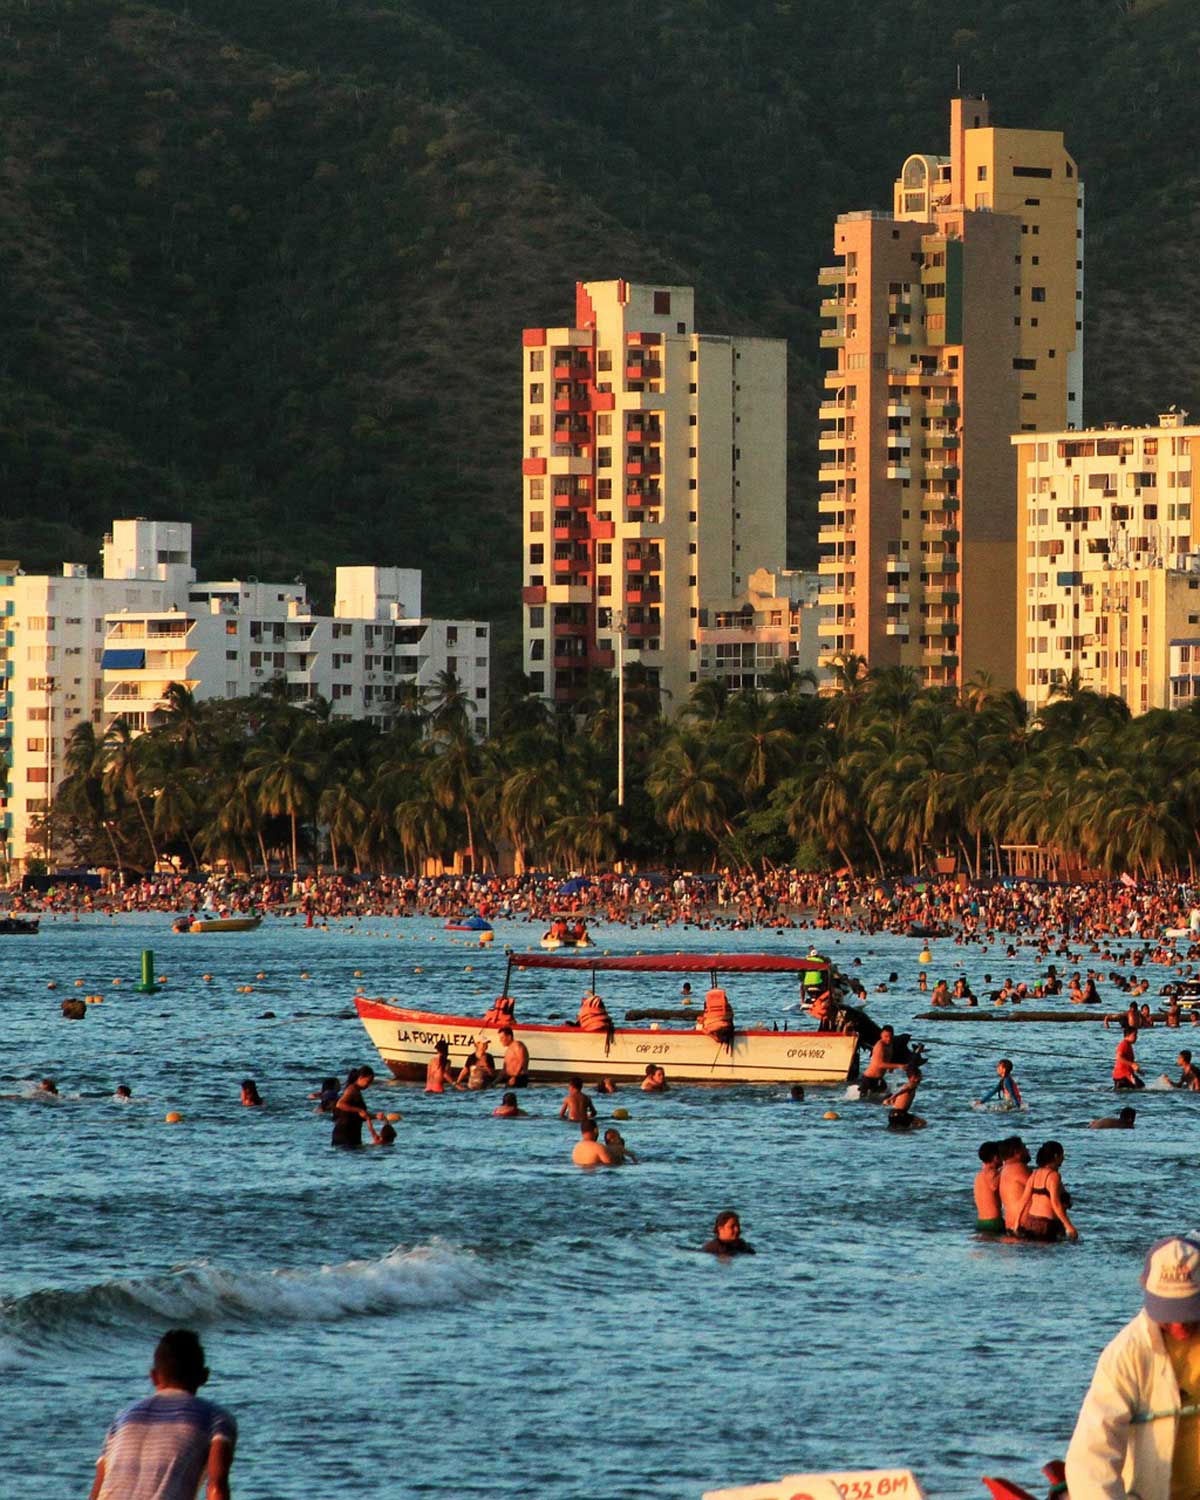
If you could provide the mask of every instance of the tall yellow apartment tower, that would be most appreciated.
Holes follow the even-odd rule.
[[[626,662],[639,662],[658,683],[667,713],[682,707],[699,675],[699,633],[709,614],[737,607],[755,570],[781,566],[786,548],[786,343],[780,340],[697,334],[692,288],[608,281],[577,284],[574,324],[523,330],[523,602],[524,668],[537,692],[552,703],[571,704],[584,696],[592,670],[614,670],[623,639]]]
[[[822,270],[822,347],[837,351],[820,410],[820,570],[823,578],[822,665],[830,667],[854,653],[876,666],[912,666],[926,685],[958,686],[981,670],[1002,687],[1016,686],[1017,500],[1011,434],[1077,427],[1082,407],[1083,187],[1060,133],[993,127],[985,100],[951,100],[949,156],[910,155],[895,183],[893,212],[852,212],[838,216],[833,237],[839,264]]]

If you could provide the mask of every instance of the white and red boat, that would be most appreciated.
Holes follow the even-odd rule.
[[[692,1026],[615,1026],[611,1032],[585,1030],[575,1025],[514,1023],[512,1030],[529,1051],[529,1079],[538,1082],[559,1082],[576,1075],[590,1082],[606,1077],[627,1083],[641,1080],[649,1063],[663,1066],[670,1083],[838,1083],[854,1076],[859,1038],[854,1032],[788,1031],[736,1028],[729,1043]],[[448,1042],[451,1065],[463,1065],[481,1036],[499,1052],[498,1026],[473,1017],[411,1009],[389,1001],[355,996],[356,1011],[386,1065],[396,1078],[422,1082],[437,1042]],[[504,992],[506,998],[513,969],[556,969],[590,973],[592,990],[600,971],[708,974],[715,990],[722,975],[805,975],[829,968],[825,961],[774,954],[658,955],[579,957],[540,953],[510,954]]]

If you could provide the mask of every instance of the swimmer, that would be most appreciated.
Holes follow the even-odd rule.
[[[704,1252],[723,1258],[741,1254],[756,1254],[755,1248],[741,1237],[741,1228],[739,1216],[733,1210],[727,1210],[717,1215],[714,1226],[714,1238],[709,1240],[702,1248]]]
[[[887,1129],[902,1131],[923,1127],[925,1121],[911,1114],[911,1107],[922,1078],[921,1072],[915,1063],[909,1063],[906,1068],[906,1079],[899,1089],[887,1096],[882,1102],[889,1110]]]
[[[262,1106],[264,1102],[258,1090],[255,1080],[248,1078],[242,1081],[241,1086],[240,1101],[243,1106],[254,1107]]]
[[[129,1086],[124,1084],[119,1084],[116,1089],[113,1096],[114,1102],[127,1103],[132,1102],[132,1092]]]
[[[35,1091],[35,1095],[59,1097],[59,1093],[55,1080],[48,1078],[43,1078]]]
[[[617,1092],[616,1085],[611,1077],[603,1077],[596,1085],[596,1092],[603,1095],[611,1095]]]
[[[559,1119],[568,1119],[573,1123],[578,1123],[587,1118],[595,1118],[595,1106],[592,1100],[584,1093],[582,1079],[578,1077],[572,1077],[569,1082],[567,1093],[563,1100],[559,1114]]]
[[[315,1099],[319,1101],[315,1113],[328,1114],[332,1112],[341,1091],[336,1077],[327,1077],[322,1080],[320,1088],[308,1095],[308,1099]]]
[[[1194,1091],[1200,1091],[1200,1074],[1192,1060],[1192,1053],[1188,1048],[1178,1052],[1177,1063],[1181,1070],[1179,1079],[1174,1086],[1179,1089]]]
[[[1003,1058],[995,1065],[999,1081],[990,1091],[975,1101],[975,1105],[982,1105],[995,1097],[997,1100],[997,1107],[1009,1109],[1022,1109],[1022,1095],[1012,1075],[1013,1065],[1011,1059]]]
[[[493,1117],[503,1118],[520,1117],[526,1117],[529,1113],[519,1108],[515,1092],[510,1091],[503,1093],[501,1105],[492,1111]]]
[[[977,1150],[981,1166],[974,1180],[973,1191],[977,1215],[976,1232],[982,1234],[1003,1234],[1005,1226],[1001,1209],[999,1188],[1001,1164],[1001,1147],[999,1142],[989,1141],[982,1144]]]
[[[387,1118],[383,1112],[375,1114],[375,1120],[382,1123],[374,1143],[380,1145],[393,1145],[397,1138],[397,1133],[392,1123]]]
[[[798,1083],[791,1085],[789,1096],[792,1102],[803,1102],[805,1097],[805,1092],[803,1086]]]
[[[619,1131],[614,1128],[607,1128],[604,1134],[604,1145],[610,1153],[614,1167],[629,1163],[638,1164],[638,1159],[635,1153],[627,1147],[623,1137]]]
[[[593,1118],[586,1118],[580,1124],[581,1138],[574,1148],[572,1154],[574,1164],[586,1170],[602,1165],[615,1165],[608,1148],[598,1140],[598,1128]]]
[[[1136,1111],[1132,1107],[1126,1106],[1119,1111],[1116,1117],[1102,1117],[1092,1121],[1089,1127],[1091,1129],[1119,1129],[1130,1130],[1135,1128]]]
[[[654,1092],[660,1092],[666,1089],[665,1071],[648,1062],[645,1066],[645,1075],[640,1085],[641,1091]]]

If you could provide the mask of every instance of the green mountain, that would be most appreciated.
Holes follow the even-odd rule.
[[[606,5],[493,0],[0,0],[0,552],[33,567],[92,557],[114,514],[191,516],[204,572],[306,577],[327,596],[334,563],[377,560],[425,567],[428,607],[497,619],[502,652],[515,642],[519,549],[519,328],[568,320],[575,280],[613,276],[695,283],[701,327],[785,336],[791,341],[791,560],[811,561],[815,553],[816,274],[838,210],[888,204],[891,180],[908,150],[945,148],[947,100],[956,82],[990,96],[998,123],[1063,128],[1088,187],[1087,419],[1143,420],[1170,402],[1200,401],[1195,341],[1200,282],[1191,248],[1197,215],[1200,19],[1187,0],[1084,0],[1054,8],[1024,0],[610,0]]]

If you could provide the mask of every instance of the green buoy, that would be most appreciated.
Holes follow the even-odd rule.
[[[156,992],[159,987],[155,982],[154,971],[154,950],[143,950],[141,956],[141,981],[135,988],[138,993],[149,993]]]

